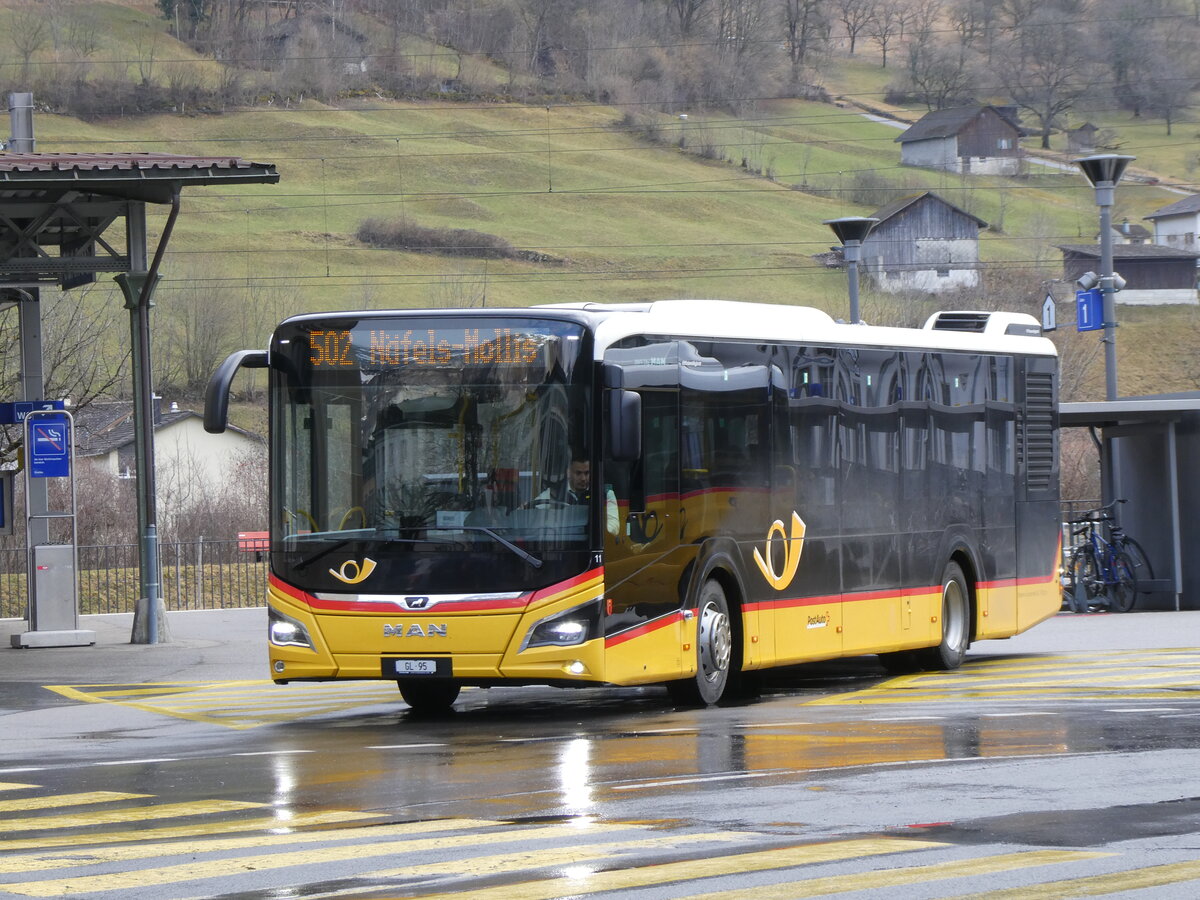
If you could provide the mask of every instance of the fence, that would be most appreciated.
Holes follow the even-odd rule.
[[[264,606],[267,575],[266,553],[243,549],[245,542],[200,540],[195,542],[159,542],[160,592],[168,610],[234,608]],[[131,612],[140,593],[140,582],[137,544],[78,547],[80,612],[84,614]],[[0,549],[0,618],[25,618],[27,610],[27,549]]]

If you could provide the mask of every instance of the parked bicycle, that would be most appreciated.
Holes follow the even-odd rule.
[[[1115,518],[1113,511],[1115,505],[1126,501],[1119,499],[1096,509],[1090,510],[1071,522],[1073,538],[1083,539],[1068,552],[1065,561],[1063,582],[1064,598],[1068,607],[1078,613],[1089,612],[1095,605],[1103,605],[1113,612],[1129,612],[1135,604],[1138,587],[1139,569],[1146,577],[1153,578],[1152,569],[1140,545],[1126,534]]]

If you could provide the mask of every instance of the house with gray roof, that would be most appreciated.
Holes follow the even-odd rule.
[[[1200,252],[1155,244],[1115,244],[1113,248],[1113,267],[1126,282],[1125,288],[1115,294],[1115,301],[1120,304],[1134,305],[1196,304],[1198,300],[1197,287],[1197,267],[1200,262]],[[1063,280],[1073,284],[1084,272],[1100,272],[1100,245],[1059,245],[1064,259]]]
[[[1154,231],[1154,243],[1186,250],[1200,250],[1200,194],[1195,194],[1161,208],[1143,218],[1153,223]]]
[[[1014,175],[1020,172],[1021,152],[1019,141],[1022,133],[1010,110],[989,105],[972,105],[931,111],[895,139],[901,146],[902,165],[943,170],[966,174]]]
[[[225,484],[234,474],[234,469],[252,454],[265,454],[265,443],[261,438],[247,431],[231,426],[225,434],[212,435],[204,431],[202,415],[173,403],[163,409],[161,399],[157,398],[154,420],[155,467],[156,480],[168,482],[185,477],[207,484]],[[133,404],[129,401],[94,401],[73,411],[75,452],[80,465],[88,465],[119,478],[134,478],[136,474]]]

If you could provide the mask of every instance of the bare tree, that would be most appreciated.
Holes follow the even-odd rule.
[[[763,50],[768,23],[767,0],[717,0],[717,32],[718,46],[722,54],[731,55],[739,61],[750,55],[757,55]]]
[[[96,337],[126,333],[117,318],[121,307],[114,290],[80,289],[67,293],[44,293],[41,303],[44,398],[70,399],[76,408],[85,406],[96,398],[109,395],[126,383],[127,340],[114,345]],[[20,357],[17,318],[15,309],[0,317],[0,378],[7,384],[16,383]],[[0,460],[12,461],[22,440],[22,428],[5,426],[0,442]]]
[[[902,31],[903,23],[902,11],[907,5],[906,0],[878,0],[874,14],[868,23],[866,31],[880,49],[882,68],[887,68],[889,47],[898,39]]]
[[[859,36],[864,33],[874,15],[877,0],[835,0],[838,19],[844,27],[849,43],[849,54],[854,55]]]
[[[32,57],[47,45],[51,37],[49,23],[43,12],[30,3],[23,3],[12,12],[9,18],[10,26],[8,38],[21,60],[20,85],[30,85]]]
[[[908,75],[914,94],[930,110],[945,108],[959,102],[972,92],[975,76],[970,62],[972,53],[964,46],[953,47],[927,42],[912,41],[909,45]]]
[[[1070,111],[1091,86],[1095,56],[1079,20],[1063,20],[1060,10],[1050,8],[1037,10],[1025,20],[1024,26],[1013,30],[1004,47],[996,51],[1002,55],[994,70],[1015,103],[1032,114],[1039,124],[1042,148],[1049,149],[1049,136],[1058,119]]]
[[[670,18],[678,27],[679,33],[683,36],[690,36],[701,20],[703,9],[710,0],[665,0],[667,11]]]
[[[784,30],[788,56],[792,65],[794,77],[808,62],[810,54],[824,43],[824,37],[828,32],[830,25],[828,0],[783,0]]]

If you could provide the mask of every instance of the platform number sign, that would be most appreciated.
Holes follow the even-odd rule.
[[[66,418],[37,417],[27,419],[27,441],[29,473],[31,477],[41,478],[54,477],[68,477],[70,473],[70,427]]]
[[[1082,332],[1103,329],[1103,306],[1102,293],[1099,289],[1085,290],[1076,291],[1077,317],[1077,331]]]

